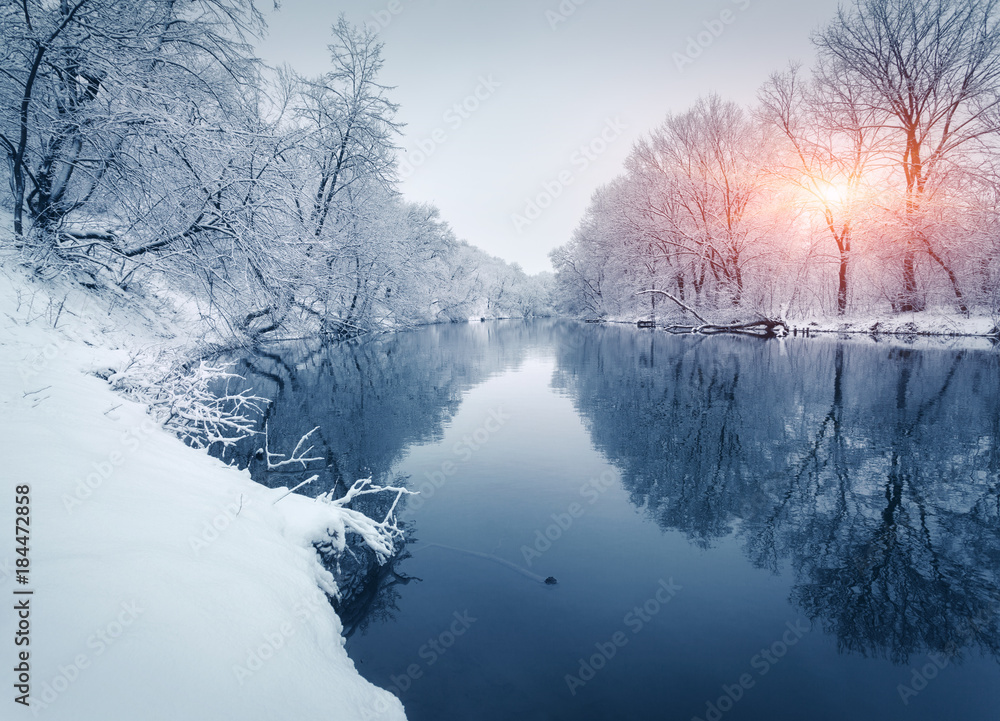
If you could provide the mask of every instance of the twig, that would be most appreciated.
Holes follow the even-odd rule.
[[[272,506],[282,500],[296,491],[300,488],[306,485],[311,483],[319,478],[319,475],[315,475],[310,478],[296,486],[284,494],[273,502]]]
[[[53,328],[58,328],[58,323],[66,301],[68,297],[68,293],[60,303],[58,311],[55,320],[53,324]]]
[[[283,466],[298,463],[305,469],[308,462],[321,461],[325,459],[321,457],[302,458],[303,455],[310,452],[314,446],[311,446],[305,450],[300,452],[301,447],[308,438],[321,427],[316,427],[302,437],[293,450],[290,457],[286,458],[285,454],[271,453],[268,446],[268,427],[265,421],[265,456],[269,472]],[[272,458],[281,458],[286,460],[272,462]]]

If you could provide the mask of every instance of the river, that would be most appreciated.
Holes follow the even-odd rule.
[[[402,511],[408,542],[397,561],[378,569],[343,559],[345,598],[340,605],[350,655],[365,678],[400,695],[411,721],[644,719],[689,720],[997,719],[1000,689],[1000,358],[995,350],[930,348],[829,338],[771,340],[685,336],[563,321],[510,322],[439,326],[341,344],[299,343],[273,346],[238,360],[238,370],[257,393],[273,400],[266,419],[271,447],[290,448],[310,428],[327,468],[305,492],[315,495],[368,475],[421,491]],[[301,473],[269,474],[255,456],[256,440],[242,443],[229,456],[270,486],[290,485]]]

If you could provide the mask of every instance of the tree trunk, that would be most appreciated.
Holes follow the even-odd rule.
[[[899,308],[899,312],[915,312],[923,309],[922,305],[917,296],[917,287],[915,271],[915,253],[909,246],[904,253],[903,262],[903,291],[900,297]]]
[[[944,270],[948,277],[959,305],[960,311],[967,316],[969,311],[967,306],[956,275],[949,265],[933,250],[928,239],[924,235],[923,239],[929,256]]]
[[[23,237],[23,212],[25,188],[24,176],[20,164],[12,161],[11,164],[12,168],[11,171],[13,179],[13,208],[14,214],[13,219],[15,235],[19,242]]]
[[[846,313],[848,289],[848,255],[842,251],[840,255],[839,271],[838,298],[837,303],[838,315],[842,317]]]

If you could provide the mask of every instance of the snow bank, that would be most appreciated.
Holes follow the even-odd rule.
[[[816,337],[826,336],[863,343],[876,343],[916,348],[991,349],[1000,329],[1000,318],[982,315],[966,317],[959,314],[942,311],[927,310],[913,313],[856,315],[836,318],[810,317],[789,321],[789,327],[801,331],[807,330]],[[640,319],[622,316],[601,319],[601,323],[612,324],[636,325]],[[681,324],[692,322],[676,315],[657,319],[660,328],[675,322]]]
[[[916,335],[958,337],[988,336],[997,332],[998,320],[987,316],[977,316],[965,317],[959,314],[940,311],[926,310],[921,312],[857,316],[831,319],[811,319],[793,324],[803,328],[807,327],[822,332],[855,333],[878,335]]]
[[[14,648],[15,614],[2,613],[7,695],[18,650],[30,651],[30,709],[5,701],[5,718],[135,721],[404,719],[399,700],[361,679],[344,649],[341,624],[322,592],[333,584],[309,543],[329,527],[344,527],[336,507],[292,495],[274,503],[283,493],[254,484],[247,475],[187,446],[151,422],[144,407],[115,395],[93,372],[127,363],[130,348],[153,344],[165,335],[160,319],[106,306],[96,307],[84,296],[35,285],[7,266],[0,273],[0,439],[4,456],[2,523],[13,530],[15,487],[30,484],[30,572],[27,586],[16,583],[14,541],[9,531],[0,552],[0,589],[9,605],[14,590],[29,590],[30,618],[30,646]]]

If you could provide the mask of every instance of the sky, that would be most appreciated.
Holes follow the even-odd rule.
[[[377,28],[384,44],[382,82],[393,87],[389,98],[400,105],[402,193],[408,201],[435,203],[459,237],[532,273],[551,269],[548,252],[570,240],[595,190],[619,176],[633,143],[673,114],[687,111],[699,97],[713,93],[749,106],[769,75],[795,61],[810,65],[815,54],[809,36],[835,16],[838,0],[711,0],[704,2],[641,0],[509,0],[475,3],[462,0],[281,0],[280,10],[265,9],[270,32],[257,51],[271,65],[286,64],[308,77],[329,71],[330,29],[341,12],[353,23]]]

